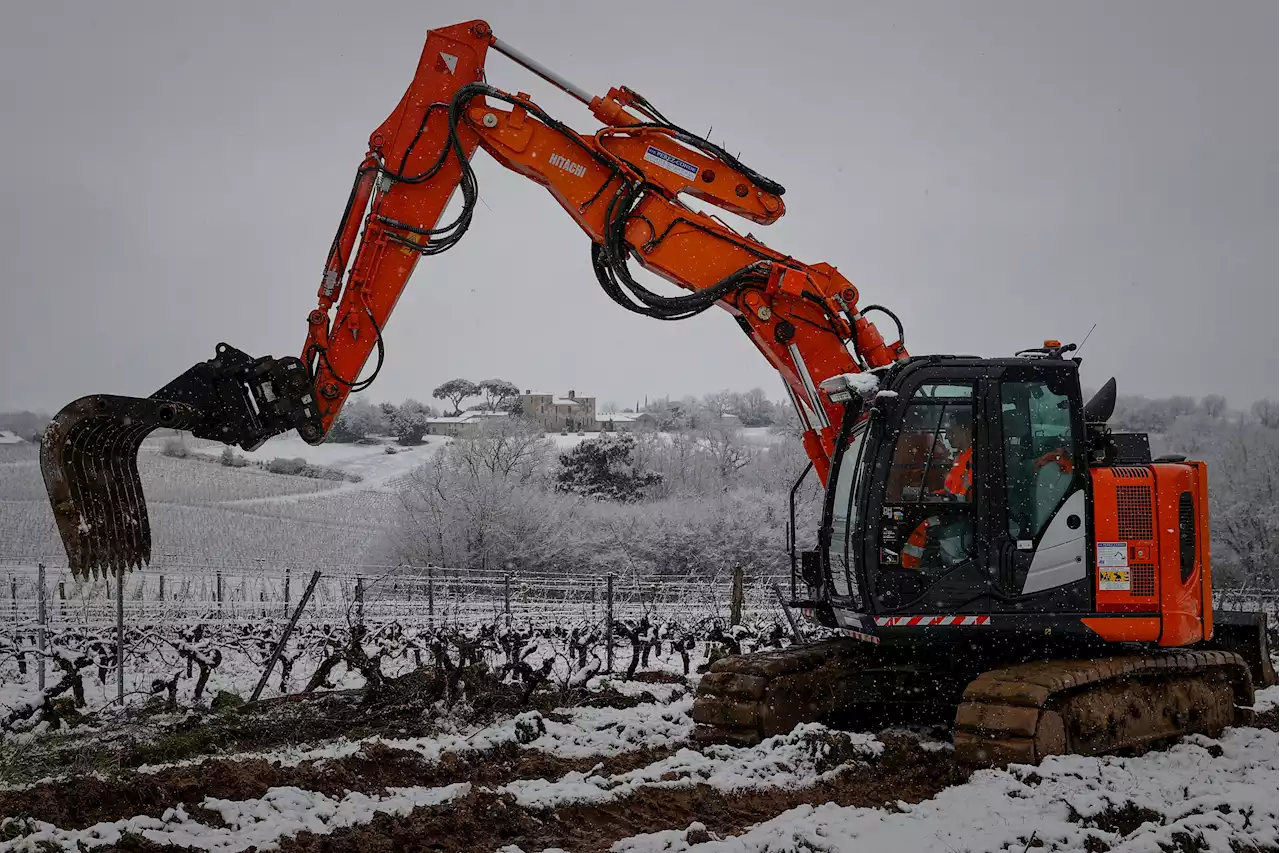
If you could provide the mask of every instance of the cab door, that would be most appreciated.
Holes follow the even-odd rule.
[[[1089,559],[1090,496],[1084,436],[1083,410],[1076,367],[1072,362],[1045,359],[1042,364],[1007,367],[994,374],[988,389],[987,407],[993,414],[989,427],[991,473],[988,503],[991,519],[992,566],[998,599],[992,608],[998,612],[1076,612],[1090,609]]]
[[[879,472],[867,508],[864,559],[875,613],[946,614],[987,614],[993,578],[990,568],[989,492],[987,481],[974,473],[986,470],[990,454],[987,410],[988,382],[984,367],[942,364],[923,365],[904,374],[894,388],[897,398],[886,418],[884,440],[879,443],[874,469]]]

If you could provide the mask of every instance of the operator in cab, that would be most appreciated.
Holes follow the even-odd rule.
[[[901,554],[901,564],[904,568],[938,572],[958,564],[968,557],[972,551],[974,527],[971,514],[966,514],[943,521],[941,515],[931,515],[920,522],[907,538]],[[941,488],[934,491],[934,500],[967,504],[972,501],[973,479],[973,432],[971,419],[958,417],[939,432],[939,437],[946,445],[950,466]]]

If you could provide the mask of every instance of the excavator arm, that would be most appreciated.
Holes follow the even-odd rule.
[[[842,376],[883,367],[907,356],[901,340],[888,345],[858,303],[858,290],[832,266],[798,262],[681,201],[688,196],[766,226],[784,215],[783,188],[719,147],[674,125],[640,95],[622,86],[595,98],[497,39],[484,21],[475,21],[429,32],[415,76],[393,113],[373,132],[329,253],[300,358],[252,358],[224,342],[210,361],[198,364],[148,398],[89,396],[68,405],[53,419],[42,441],[41,466],[72,570],[83,573],[142,565],[150,560],[150,529],[135,460],[143,438],[156,427],[174,427],[250,449],[276,434],[295,428],[307,443],[321,444],[349,395],[371,385],[385,359],[384,329],[420,257],[446,251],[458,242],[470,226],[479,191],[470,161],[479,147],[503,165],[544,186],[590,239],[593,270],[604,292],[626,309],[662,320],[682,319],[716,306],[728,311],[783,378],[802,421],[804,447],[824,483],[830,468],[843,406],[817,388]],[[510,94],[485,83],[484,63],[489,49],[497,50],[582,101],[604,126],[590,135],[581,134],[541,110],[525,93]],[[688,292],[674,296],[657,294],[631,276],[631,260]],[[458,189],[463,197],[456,217],[442,221]],[[368,378],[359,378],[375,352],[377,362]]]

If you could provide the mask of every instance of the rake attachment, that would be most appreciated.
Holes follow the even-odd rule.
[[[145,437],[158,427],[189,431],[195,436],[253,449],[272,436],[295,428],[306,441],[319,442],[324,436],[323,426],[312,392],[312,377],[299,358],[253,358],[224,343],[218,345],[215,358],[197,364],[147,399],[99,394],[81,398],[64,407],[47,426],[41,441],[40,464],[58,530],[67,553],[69,567],[77,578],[148,565],[152,556],[150,523],[136,460]]]

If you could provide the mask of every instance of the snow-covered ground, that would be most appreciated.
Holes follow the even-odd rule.
[[[1148,853],[1275,850],[1277,843],[1277,736],[1272,730],[1236,727],[1217,739],[1190,736],[1168,749],[1136,757],[1052,757],[1033,767],[1017,764],[1005,770],[980,770],[966,781],[919,803],[891,802],[880,808],[844,807],[819,801],[795,807],[728,837],[717,838],[698,825],[618,838],[608,849],[622,853],[732,853],[966,851],[970,853],[1020,853],[1025,850]],[[573,770],[555,779],[517,779],[494,788],[461,783],[429,787],[394,787],[381,794],[328,795],[291,786],[273,787],[260,797],[238,800],[207,797],[199,806],[218,815],[223,825],[211,825],[179,805],[158,816],[128,816],[82,829],[63,829],[45,822],[21,820],[9,823],[0,851],[91,849],[115,843],[128,831],[151,841],[233,853],[254,846],[263,851],[303,831],[323,835],[372,821],[376,815],[404,816],[419,806],[445,807],[475,791],[512,795],[516,803],[539,814],[571,805],[599,805],[647,791],[704,786],[731,794],[772,789],[803,790],[842,773],[864,773],[883,746],[870,734],[841,735],[809,723],[754,747],[682,748],[635,769],[617,773]],[[561,709],[562,723],[530,712],[475,732],[380,742],[436,760],[447,753],[489,749],[514,740],[521,748],[558,756],[603,755],[644,746],[681,745],[689,735],[687,695],[670,704],[647,705],[625,711],[590,708]],[[257,754],[268,761],[335,760],[357,753],[364,740],[349,748],[324,747],[300,755]],[[852,758],[835,768],[822,761],[830,737],[848,737]],[[499,853],[557,853],[558,848],[524,848],[507,844]],[[640,737],[614,737],[618,725],[631,724]],[[1259,704],[1274,700],[1274,688]]]
[[[293,432],[266,440],[262,446],[251,452],[234,451],[252,461],[265,463],[277,458],[301,458],[310,464],[334,469],[360,477],[361,481],[352,485],[365,489],[383,486],[419,466],[449,441],[445,437],[427,436],[422,445],[406,447],[387,441],[371,444],[355,444],[327,442],[317,446],[309,445]],[[192,452],[215,460],[222,452],[224,445],[216,442],[194,440],[188,444]],[[387,453],[388,448],[396,452]]]
[[[619,774],[602,775],[594,771],[569,773],[557,780],[538,779],[513,781],[502,789],[513,795],[517,803],[531,808],[544,809],[568,805],[601,804],[623,798],[643,788],[685,788],[701,784],[731,792],[776,788],[791,789],[814,785],[848,769],[845,765],[822,771],[818,769],[829,746],[823,741],[832,732],[818,724],[802,724],[790,733],[769,738],[752,747],[711,746],[699,751],[686,748],[646,766]],[[880,754],[884,746],[872,734],[846,735],[853,741],[851,751],[869,757]]]
[[[385,796],[372,796],[352,791],[339,799],[293,787],[271,788],[264,797],[241,802],[209,797],[200,806],[219,815],[225,826],[211,826],[193,819],[180,804],[159,817],[137,816],[98,824],[82,830],[65,830],[38,822],[30,822],[35,831],[14,842],[0,845],[0,851],[44,851],[49,843],[56,849],[79,850],[120,843],[123,833],[139,835],[154,843],[183,845],[202,850],[239,851],[254,847],[261,850],[272,849],[280,839],[304,831],[325,835],[341,827],[368,823],[378,814],[403,815],[420,806],[440,804],[466,795],[472,787],[465,782],[446,786],[390,788]]]
[[[1230,729],[1219,740],[1191,737],[1165,751],[1134,758],[1051,757],[1034,768],[1025,766],[979,771],[965,784],[948,788],[929,801],[881,809],[842,807],[831,804],[799,806],[734,837],[690,844],[685,831],[671,830],[619,840],[611,849],[622,853],[778,853],[801,850],[858,853],[904,853],[908,851],[968,851],[972,853],[1109,850],[1113,853],[1171,853],[1177,851],[1275,850],[1277,843],[1277,733],[1258,729]],[[1136,827],[1125,826],[1125,816],[1134,816]]]

